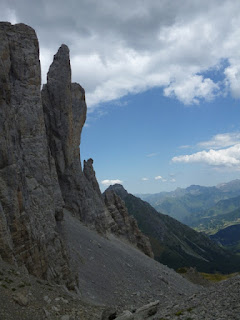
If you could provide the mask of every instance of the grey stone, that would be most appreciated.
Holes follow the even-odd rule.
[[[13,300],[21,306],[27,306],[29,302],[29,300],[26,294],[21,293],[19,292],[20,293],[15,293],[13,296]]]
[[[112,221],[109,220],[110,228],[111,232],[128,240],[132,244],[133,244],[147,255],[153,258],[153,253],[149,239],[139,230],[137,222],[132,216],[130,216],[123,200],[111,189],[107,189],[104,193],[104,200],[112,219]]]
[[[123,313],[118,316],[117,316],[116,320],[133,320],[134,318],[134,316],[130,311],[126,310],[127,311],[123,311]]]
[[[143,306],[140,308],[136,310],[134,317],[135,320],[138,320],[147,319],[152,316],[156,314],[158,310],[159,301],[155,301]]]
[[[88,225],[92,225],[100,232],[105,233],[107,229],[107,210],[104,204],[92,165],[93,161],[91,159],[84,163],[84,170],[82,170],[80,159],[80,153],[79,148],[82,128],[86,119],[86,112],[87,108],[85,100],[85,93],[83,88],[77,83],[71,83],[71,72],[69,56],[69,50],[67,46],[62,45],[55,56],[53,62],[50,67],[47,78],[47,84],[43,86],[42,93],[42,98],[46,130],[47,131],[48,143],[52,155],[55,161],[59,183],[66,208]]]
[[[117,312],[115,308],[110,307],[106,308],[106,309],[102,311],[101,320],[112,320],[116,318]]]
[[[54,160],[51,156],[47,141],[40,90],[41,78],[38,41],[34,30],[23,24],[12,25],[8,23],[0,23],[0,30],[0,227],[0,254],[3,259],[9,262],[26,267],[28,271],[36,276],[64,283],[69,276],[68,262],[64,245],[60,235],[57,231],[57,224],[55,218],[61,220],[63,202],[58,182]]]

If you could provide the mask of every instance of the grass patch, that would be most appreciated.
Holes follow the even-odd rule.
[[[188,268],[184,267],[180,267],[182,268],[178,268],[176,271],[177,273],[182,274],[187,273]]]
[[[218,273],[214,274],[203,273],[199,273],[203,276],[203,278],[211,282],[215,282],[214,283],[229,279],[237,275],[239,273],[226,274],[222,274]]]
[[[183,310],[181,310],[177,312],[174,314],[177,316],[183,315]]]

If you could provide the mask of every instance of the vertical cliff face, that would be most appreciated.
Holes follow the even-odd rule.
[[[68,47],[63,44],[55,56],[48,73],[48,80],[41,93],[40,88],[41,84],[38,41],[34,30],[23,24],[12,25],[8,23],[0,23],[0,258],[20,266],[25,266],[29,272],[39,277],[67,283],[71,282],[72,277],[62,233],[61,222],[63,218],[63,209],[67,208],[73,215],[78,216],[80,220],[102,233],[112,232],[126,238],[144,251],[145,245],[134,221],[121,211],[120,216],[113,214],[110,207],[110,213],[104,202],[93,168],[93,160],[84,161],[84,167],[82,171],[79,148],[81,133],[86,117],[85,91],[79,84],[71,83],[71,72]]]
[[[0,30],[0,256],[4,259],[26,267],[31,273],[37,276],[60,281],[68,277],[68,268],[65,250],[57,229],[56,219],[61,219],[63,202],[56,172],[54,160],[51,156],[47,142],[40,92],[40,70],[38,40],[33,29],[21,23],[13,26],[9,23],[0,23]]]
[[[74,214],[80,217],[81,221],[94,226],[99,232],[106,232],[107,228],[107,211],[101,196],[97,181],[90,173],[92,160],[86,161],[85,175],[81,167],[79,146],[81,133],[86,117],[86,112],[85,93],[83,88],[79,85],[75,83],[71,83],[71,72],[69,56],[69,51],[66,45],[62,45],[55,56],[52,64],[50,67],[47,78],[47,84],[43,86],[42,95],[42,100],[49,147],[56,164],[59,183],[66,208]]]

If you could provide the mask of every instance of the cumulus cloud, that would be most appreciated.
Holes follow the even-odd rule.
[[[185,79],[181,79],[173,81],[168,87],[164,89],[165,96],[175,96],[181,101],[185,104],[198,104],[201,99],[212,100],[218,93],[219,89],[219,85],[215,83],[209,78],[205,79],[201,76],[197,75],[192,75]]]
[[[239,56],[240,42],[235,40],[240,38],[240,1],[234,1],[205,0],[199,1],[186,0],[182,1],[163,1],[121,0],[104,0],[100,1],[94,0],[71,0],[67,2],[62,0],[44,0],[37,2],[29,0],[17,1],[1,0],[0,7],[0,19],[14,22],[23,22],[32,26],[37,32],[40,41],[43,81],[45,83],[48,66],[58,48],[62,43],[66,43],[70,49],[73,74],[73,80],[82,84],[86,91],[88,105],[94,107],[104,102],[120,98],[130,93],[137,93],[153,87],[162,87],[166,96],[176,98],[185,104],[198,104],[201,99],[211,100],[222,92],[221,84],[235,97],[240,98],[240,61]],[[220,83],[205,74],[209,70],[221,69],[222,61],[228,61],[222,74],[224,81]]]
[[[236,144],[236,145],[223,149],[216,150],[212,149],[208,150],[209,151],[204,150],[190,155],[185,155],[177,156],[172,159],[173,162],[194,163],[205,163],[212,166],[221,166],[235,168],[239,169],[240,167],[240,144]]]
[[[234,133],[230,133],[218,134],[212,137],[210,140],[198,143],[198,146],[203,148],[212,149],[216,149],[228,147],[240,143],[240,132],[232,132]]]
[[[118,179],[111,179],[113,180],[109,179],[105,179],[107,180],[102,180],[101,183],[102,184],[105,186],[108,186],[116,184],[121,184],[124,182]]]
[[[148,181],[149,179],[150,178],[145,178],[145,177],[140,180],[144,181]]]
[[[156,176],[155,179],[155,180],[159,180],[163,182],[166,182],[167,180],[163,178],[163,177],[159,175],[160,176]]]

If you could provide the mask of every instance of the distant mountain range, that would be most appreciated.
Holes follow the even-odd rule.
[[[185,189],[179,188],[172,192],[163,192],[155,194],[139,195],[140,198],[150,203],[157,211],[168,215],[196,229],[197,230],[212,234],[223,228],[240,222],[240,180],[236,179],[227,183],[220,184],[213,187],[206,187],[195,185],[193,185]]]
[[[124,201],[130,215],[134,216],[138,223],[139,228],[143,233],[149,237],[156,260],[175,269],[182,267],[186,267],[195,266],[199,271],[210,272],[233,272],[239,270],[240,262],[240,257],[236,256],[225,250],[214,242],[209,239],[209,237],[202,233],[197,232],[189,227],[174,219],[158,212],[148,203],[133,195],[128,193],[121,185],[117,184],[109,187],[107,190],[112,190]],[[193,187],[191,193],[198,194],[197,188]]]

